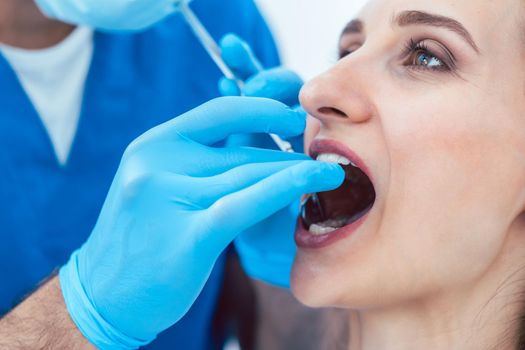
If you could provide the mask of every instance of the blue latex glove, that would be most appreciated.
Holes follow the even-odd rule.
[[[214,100],[147,132],[134,141],[126,150],[92,234],[84,245],[73,253],[69,261],[60,271],[60,281],[66,305],[72,318],[85,337],[98,347],[104,349],[130,349],[149,343],[160,332],[174,324],[187,312],[206,282],[217,258],[238,234],[286,206],[304,193],[334,189],[342,183],[345,174],[338,165],[314,161],[303,155],[251,148],[214,148],[210,146],[234,133],[245,132],[277,132],[287,136],[301,133],[306,124],[303,115],[276,101],[258,98],[225,97]]]
[[[245,83],[242,93],[244,96],[265,97],[277,100],[290,106],[296,106],[299,104],[298,97],[304,81],[294,72],[286,68],[280,67],[265,70],[255,56],[248,44],[232,33],[223,37],[220,42],[221,54],[225,62],[231,69],[235,75]],[[235,82],[224,77],[219,82],[219,89],[224,96],[237,96],[241,93]]]
[[[156,23],[176,11],[176,5],[181,0],[36,0],[37,4],[46,16],[69,23],[89,25],[98,29],[111,30],[140,30]]]
[[[240,257],[243,268],[251,277],[279,287],[288,288],[290,283],[290,275],[296,248],[293,236],[300,207],[299,200],[293,203],[260,223],[249,228],[235,239],[235,245]],[[248,45],[235,35],[229,34],[222,39],[220,44],[223,58],[228,65],[238,77],[246,82],[242,92],[245,96],[256,96],[273,98],[291,106],[297,106],[299,92],[304,82],[296,73],[281,67],[264,70]],[[252,134],[250,135],[236,135],[229,140],[229,145],[250,145],[267,148],[275,148],[275,145],[268,135]],[[219,83],[219,89],[223,95],[239,95],[240,91],[234,81],[222,78]],[[303,148],[303,137],[300,135],[289,140],[297,152],[301,152]]]

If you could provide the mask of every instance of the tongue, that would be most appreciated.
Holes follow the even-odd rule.
[[[336,190],[314,194],[308,199],[303,208],[303,220],[307,228],[312,224],[338,228],[355,221],[371,208],[375,199],[375,192],[371,183],[367,176],[358,168],[349,165],[343,166],[346,175],[343,184]]]

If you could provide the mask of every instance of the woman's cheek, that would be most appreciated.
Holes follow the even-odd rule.
[[[308,114],[306,124],[306,128],[304,134],[304,151],[307,155],[308,154],[309,148],[310,145],[313,140],[320,130],[320,121],[309,115]]]

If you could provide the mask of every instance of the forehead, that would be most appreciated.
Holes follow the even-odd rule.
[[[363,21],[365,34],[373,32],[376,28],[386,25],[390,26],[398,13],[405,11],[420,11],[453,18],[462,24],[470,33],[479,46],[488,49],[497,44],[501,45],[508,41],[513,41],[525,42],[522,27],[525,0],[458,0],[435,0],[431,1],[411,0],[370,0],[357,17]]]

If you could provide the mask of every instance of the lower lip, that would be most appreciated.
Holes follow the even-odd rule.
[[[327,234],[315,235],[308,231],[304,226],[300,217],[296,225],[295,238],[296,245],[300,248],[319,249],[331,245],[347,237],[356,231],[368,217],[369,212],[354,222]]]

